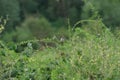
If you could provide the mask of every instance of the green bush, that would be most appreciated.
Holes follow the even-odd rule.
[[[7,32],[3,34],[2,38],[3,40],[8,42],[9,41],[19,42],[22,41],[29,40],[37,38],[37,39],[41,39],[49,37],[53,37],[52,36],[55,31],[55,30],[51,25],[46,19],[42,17],[43,18],[40,18],[30,17],[26,19],[21,25],[22,26],[17,26],[16,29],[10,32]]]
[[[34,38],[31,32],[30,31],[27,27],[17,27],[16,30],[9,32],[4,33],[2,36],[2,40],[6,41],[4,42],[9,42],[13,41],[14,42],[18,42],[26,40],[34,39]]]
[[[36,52],[38,53],[32,56],[32,57],[28,59],[28,63],[27,66],[28,70],[30,69],[32,70],[27,72],[30,72],[32,74],[32,78],[34,79],[47,80],[47,79],[54,80],[65,80],[63,79],[70,80],[81,80],[85,79],[87,80],[91,79],[100,80],[119,80],[120,76],[119,71],[119,50],[117,47],[120,43],[120,41],[114,37],[112,33],[106,28],[103,29],[102,35],[101,35],[98,37],[92,33],[85,30],[84,29],[76,28],[74,33],[70,40],[69,40],[63,45],[62,46],[60,45],[56,48],[45,49],[45,50],[41,52],[42,51]],[[102,26],[103,23],[100,22],[98,23]],[[94,26],[94,22],[93,25],[91,26]],[[32,66],[33,65],[35,66]]]
[[[85,26],[88,27],[92,27],[87,29],[86,28],[74,28],[74,31],[71,31],[72,36],[69,37],[71,38],[62,44],[62,45],[58,43],[59,44],[55,47],[46,47],[41,50],[39,50],[33,51],[31,43],[27,42],[22,42],[23,44],[25,43],[29,44],[26,47],[21,53],[17,53],[13,50],[11,50],[6,47],[2,41],[0,44],[0,79],[3,80],[13,79],[17,80],[26,80],[30,79],[35,80],[119,80],[120,78],[120,63],[119,65],[120,49],[119,51],[120,40],[113,36],[113,35],[108,28],[106,28],[101,21],[102,20],[88,20],[84,21],[90,24],[87,25],[85,22],[83,27]],[[99,37],[96,32],[97,28],[102,30],[100,33]],[[104,28],[101,29],[101,26],[104,26]],[[95,29],[93,28],[96,27]]]
[[[54,33],[54,29],[51,25],[48,20],[43,17],[38,18],[30,17],[27,19],[26,19],[22,25],[22,27],[25,27],[29,29],[33,35],[34,36],[40,39],[43,38],[49,37]]]

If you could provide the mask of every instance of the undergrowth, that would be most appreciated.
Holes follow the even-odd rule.
[[[7,45],[1,41],[0,46],[0,80],[119,80],[120,78],[120,50],[119,48],[120,44],[120,40],[115,37],[107,27],[103,24],[101,20],[84,20],[84,21],[77,22],[72,30],[70,27],[69,33],[70,31],[69,39],[66,40],[62,39],[57,39],[56,37],[52,39],[38,40],[34,40],[24,41],[20,43],[15,44],[11,44],[15,47],[11,49],[10,46]],[[43,45],[38,47],[40,48],[34,49],[33,45],[36,41],[37,43]],[[17,52],[18,47],[24,45],[23,49],[22,50]],[[79,28],[78,24],[82,24],[81,28],[80,26]]]

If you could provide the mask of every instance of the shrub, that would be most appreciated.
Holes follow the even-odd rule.
[[[43,38],[50,37],[52,33],[53,34],[54,33],[54,29],[51,25],[48,20],[43,17],[37,18],[31,17],[27,19],[26,19],[22,25],[22,27],[25,27],[29,29],[33,35],[34,36],[40,39]]]
[[[70,31],[72,32],[72,36],[63,44],[59,44],[55,47],[46,47],[45,49],[36,51],[32,50],[32,45],[30,44],[28,40],[28,44],[26,48],[20,54],[15,52],[16,51],[8,49],[5,45],[3,46],[5,47],[0,47],[0,75],[0,79],[3,80],[13,79],[26,80],[30,79],[35,80],[119,80],[120,78],[120,63],[119,65],[120,49],[119,51],[120,40],[114,37],[113,35],[107,27],[103,25],[103,23],[99,20],[86,20],[85,22],[89,23],[88,26],[84,22],[84,26],[90,27],[92,27],[87,29],[85,28],[74,28],[74,31]],[[99,33],[102,35],[97,36],[96,29],[97,28],[99,29],[99,26],[102,31]],[[77,26],[81,21],[75,24]],[[94,25],[98,23],[98,26]],[[101,29],[101,26],[105,27]],[[1,41],[0,45],[3,45]],[[91,29],[95,27],[96,27],[95,29]],[[93,27],[90,26],[95,26]]]
[[[54,28],[50,26],[52,25],[44,18],[42,18],[44,17],[40,18],[31,17],[27,19],[21,24],[23,25],[16,27],[16,29],[10,32],[5,32],[7,33],[3,34],[3,40],[8,42],[8,41],[12,40],[10,41],[18,42],[26,40],[29,40],[37,38],[37,39],[41,39],[49,37],[51,37],[54,32]]]
[[[10,31],[12,32],[7,32],[2,35],[2,40],[6,41],[4,42],[9,42],[13,41],[14,42],[18,42],[26,40],[34,39],[33,35],[32,34],[28,28],[24,27],[17,27],[16,30]]]
[[[69,40],[63,45],[62,46],[60,45],[56,48],[45,49],[45,50],[41,52],[42,51],[36,52],[38,53],[34,55],[27,61],[29,61],[27,65],[28,70],[31,69],[30,73],[33,74],[32,77],[34,79],[41,79],[48,80],[46,79],[55,80],[64,80],[62,79],[71,80],[73,79],[78,80],[86,79],[100,80],[98,79],[105,80],[119,80],[120,77],[119,72],[119,48],[117,48],[120,43],[120,41],[114,37],[112,33],[106,28],[103,29],[102,35],[101,35],[98,37],[92,33],[80,28],[75,28],[75,31],[73,35],[70,40]],[[99,24],[104,24],[100,22]],[[91,26],[94,26],[94,22],[93,25]],[[35,66],[30,66],[33,65]],[[42,64],[44,65],[41,65]]]

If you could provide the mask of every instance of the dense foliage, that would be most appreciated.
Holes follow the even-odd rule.
[[[119,46],[120,44],[120,40],[115,37],[114,36],[110,31],[101,21],[102,20],[88,20],[84,21],[81,21],[76,24],[80,23],[85,25],[80,28],[74,28],[74,31],[70,29],[69,32],[69,39],[67,40],[65,39],[62,41],[57,38],[51,39],[45,39],[41,44],[40,42],[42,41],[36,40],[23,42],[16,44],[12,44],[10,45],[16,47],[11,49],[10,46],[5,45],[5,43],[1,42],[0,45],[1,46],[0,51],[0,79],[3,80],[13,79],[14,80],[119,80],[120,78],[120,66],[119,62],[120,52]],[[42,45],[36,50],[32,44],[34,44],[35,43],[33,42],[38,42]],[[24,45],[25,45],[23,50],[19,53],[15,52],[18,47]],[[99,32],[95,30],[101,29],[100,32]],[[47,45],[43,45],[44,41]],[[89,23],[87,24],[83,24],[87,22]],[[90,28],[85,28],[83,27],[88,27]],[[90,26],[94,26],[95,27],[90,27]]]
[[[86,0],[86,3],[83,7],[82,19],[88,18],[92,16],[94,14],[96,14],[94,12],[96,9],[101,16],[102,17],[105,24],[109,26],[107,27],[116,27],[120,26],[120,22],[119,24],[120,19],[117,17],[120,17],[120,9],[119,4],[120,6],[120,1],[118,0]]]
[[[6,0],[0,0],[0,17],[6,18],[7,20],[7,17],[9,21],[8,22],[7,26],[6,27],[7,32],[8,31],[13,29],[13,25],[14,26],[19,23],[20,19],[19,14],[20,16],[20,9],[19,5],[18,0],[8,0],[10,1]],[[14,5],[13,3],[14,1]],[[0,20],[0,22],[1,22],[1,21]]]
[[[120,1],[118,0],[61,0],[0,0],[0,58],[0,80],[119,80],[120,78],[120,47],[119,49],[120,43],[120,25],[119,21],[120,13],[119,7]],[[78,20],[81,20],[76,23],[74,23]]]

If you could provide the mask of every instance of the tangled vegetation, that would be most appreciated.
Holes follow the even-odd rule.
[[[56,37],[48,39],[40,40],[32,40],[19,43],[15,44],[11,44],[5,43],[2,41],[0,41],[0,80],[119,80],[120,78],[120,48],[119,50],[120,43],[120,39],[115,37],[113,33],[104,25],[100,19],[96,20],[87,20],[81,21],[77,23],[76,24],[73,29],[70,28],[68,32],[69,32],[68,38],[62,37],[60,39]],[[25,46],[20,51],[16,51],[19,47],[20,46]],[[36,50],[35,45],[35,43],[40,45]],[[80,28],[78,25],[80,22],[82,25]]]

